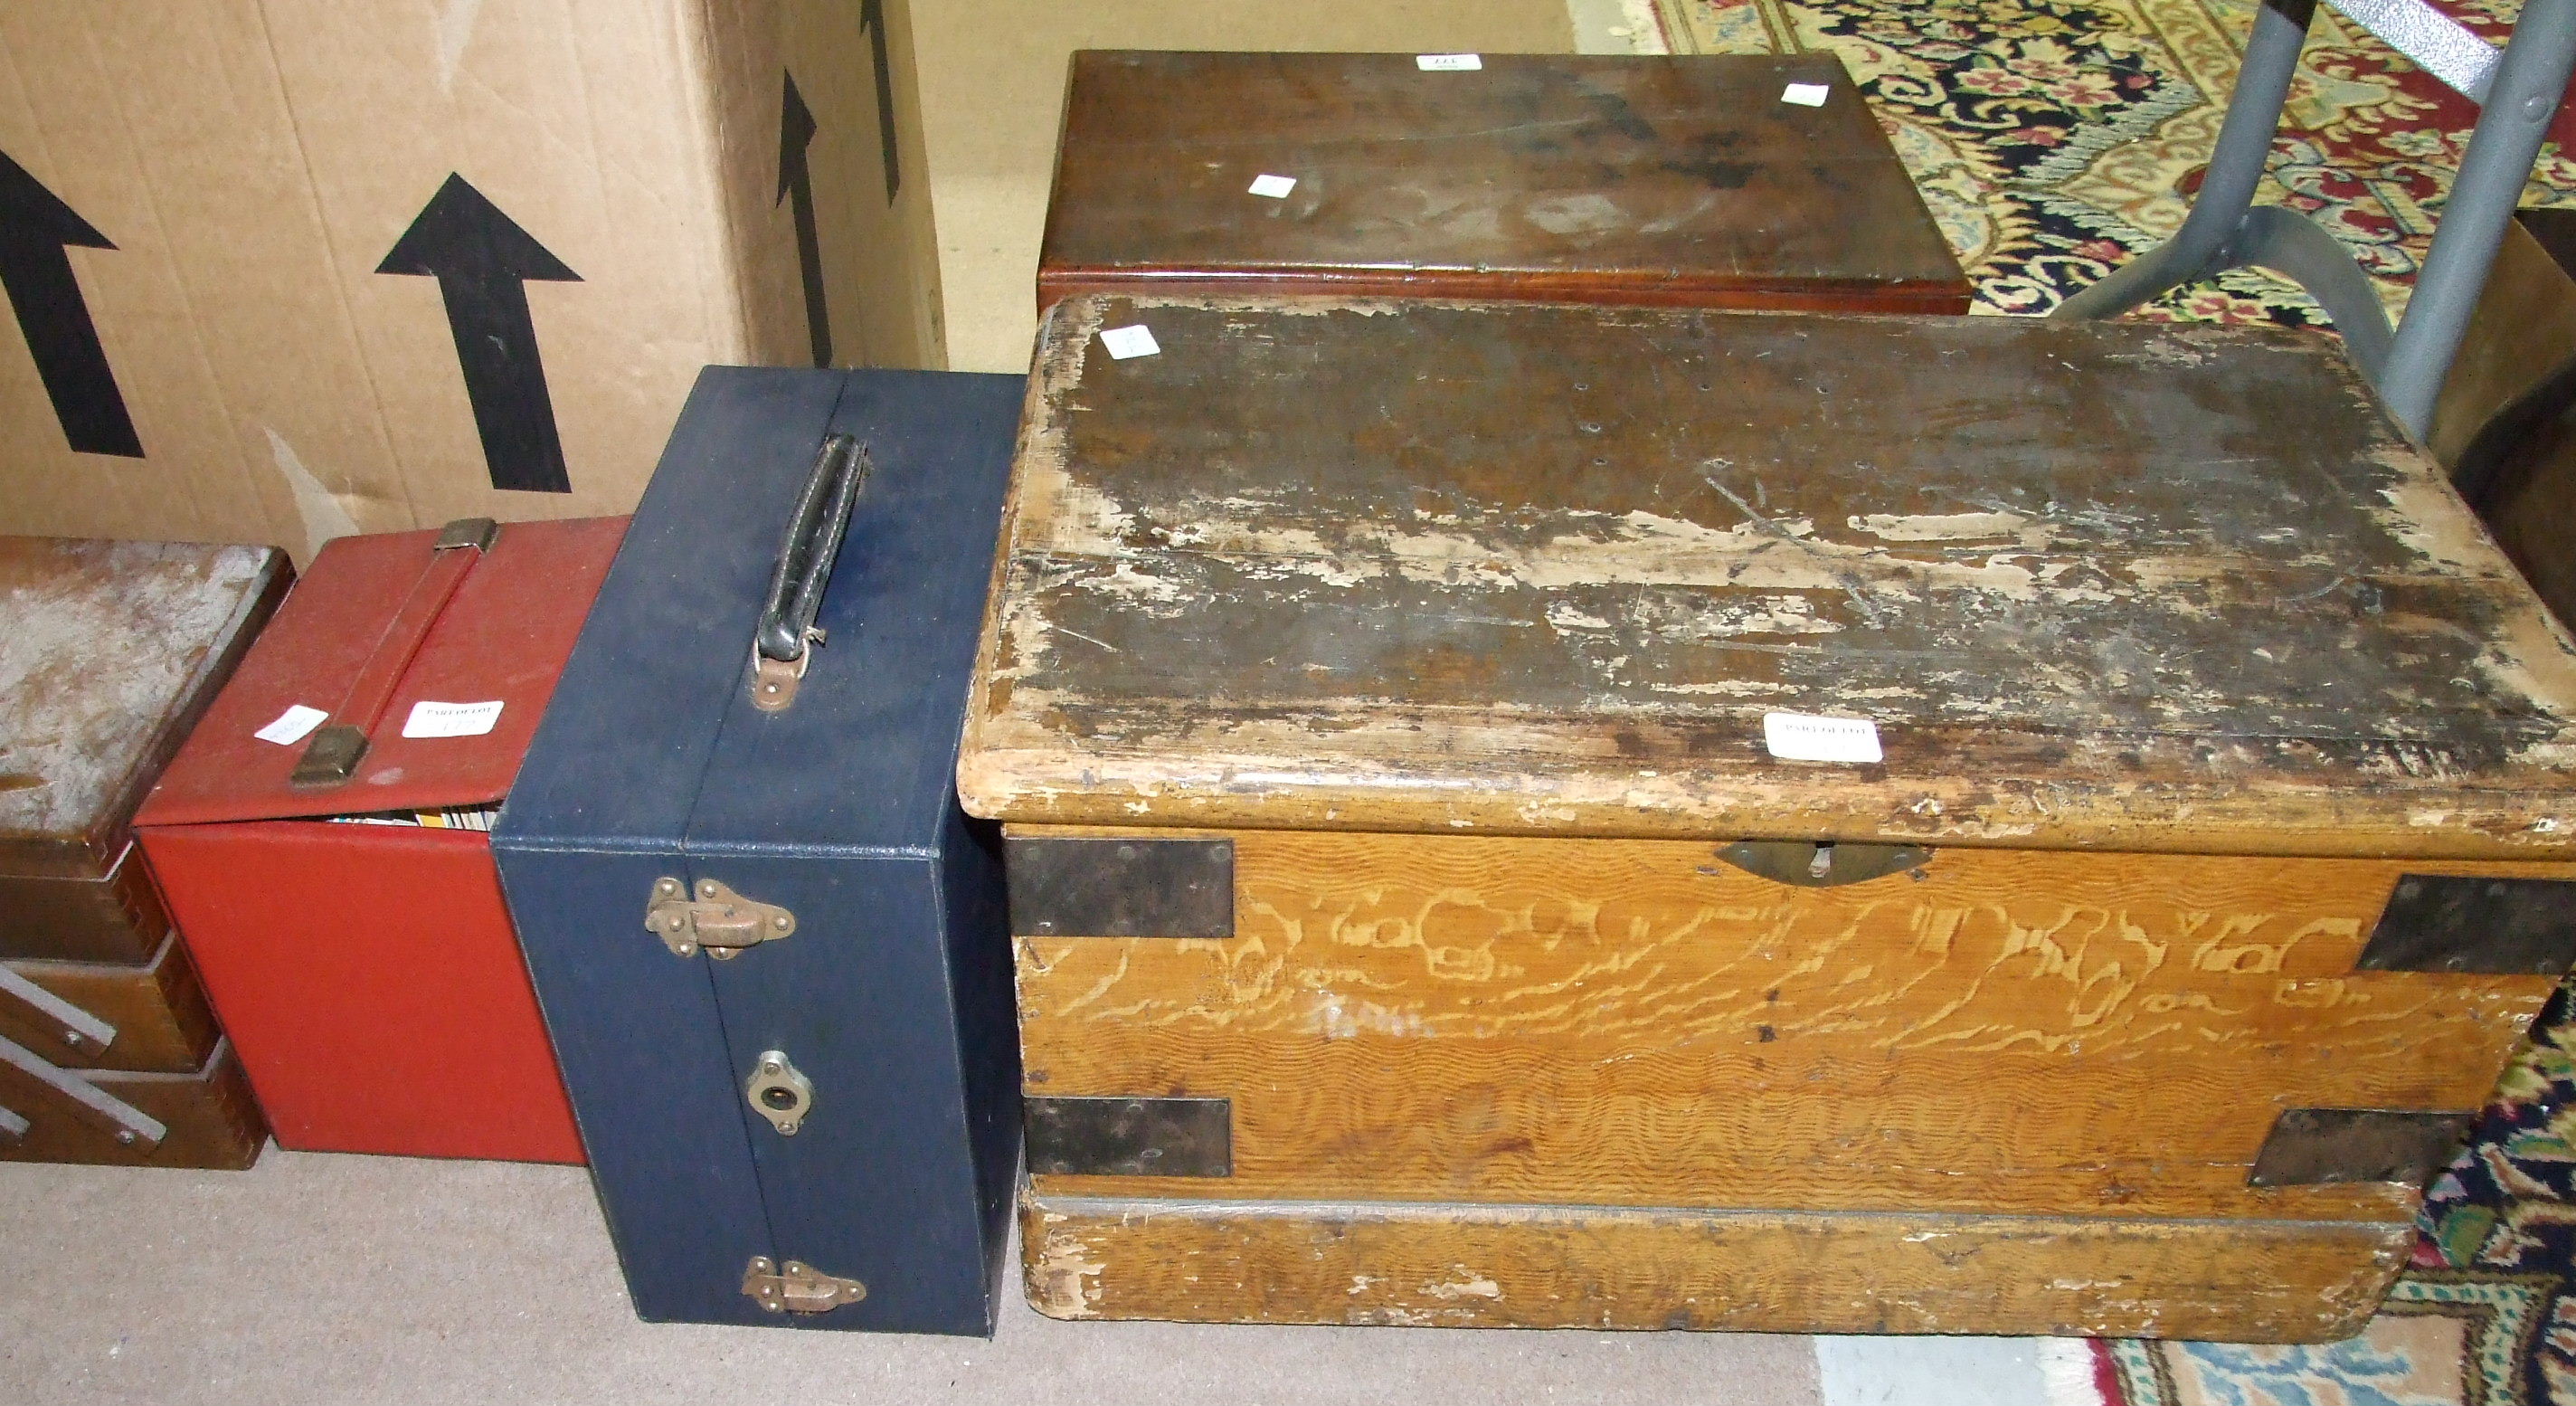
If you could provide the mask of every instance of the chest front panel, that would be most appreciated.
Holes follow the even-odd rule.
[[[2414,873],[2576,877],[2576,866],[1935,850],[1916,867],[1845,886],[1805,887],[1738,869],[1711,844],[1242,831],[1189,833],[1232,845],[1231,937],[1103,936],[1048,931],[1044,896],[1013,895],[1027,1092],[1035,1097],[1226,1099],[1232,1162],[1226,1177],[1040,1175],[1040,1190],[1069,1195],[1320,1198],[2379,1220],[2405,1215],[2415,1188],[2388,1182],[2250,1187],[2248,1173],[2282,1113],[2297,1108],[2474,1111],[2554,983],[2548,975],[2364,970],[2358,965],[2401,878]],[[1014,828],[1015,844],[1088,833],[1156,844],[1160,833]]]

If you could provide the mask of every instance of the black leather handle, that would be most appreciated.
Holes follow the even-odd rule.
[[[799,497],[756,630],[755,645],[760,657],[789,664],[803,657],[836,558],[859,495],[873,466],[867,448],[849,435],[831,435],[824,440],[809,478]]]

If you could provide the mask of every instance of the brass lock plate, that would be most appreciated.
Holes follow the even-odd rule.
[[[655,882],[644,923],[676,956],[691,957],[703,948],[712,959],[729,960],[745,948],[791,936],[797,926],[794,914],[784,907],[748,899],[716,880],[700,879],[693,895],[680,879],[665,876]]]
[[[770,1313],[819,1313],[861,1302],[868,1290],[859,1280],[825,1274],[802,1262],[789,1259],[782,1268],[766,1257],[753,1257],[747,1265],[741,1291]]]
[[[1863,882],[1901,872],[1910,872],[1919,879],[1932,851],[1920,846],[1865,843],[1741,841],[1718,848],[1714,857],[1730,866],[1775,882],[1802,887],[1831,887]]]
[[[794,1066],[783,1051],[772,1049],[762,1054],[746,1084],[746,1096],[750,1106],[772,1125],[781,1135],[792,1136],[799,1130],[813,1103],[813,1085]]]

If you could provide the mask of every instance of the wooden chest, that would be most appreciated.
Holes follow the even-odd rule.
[[[1369,294],[1859,311],[1966,312],[1972,289],[1889,142],[1834,55],[1648,57],[1475,55],[1473,71],[1427,71],[1416,55],[1086,51],[1074,54],[1054,188],[1040,260],[1039,308],[1074,293]]]
[[[1022,1209],[1028,1293],[1055,1316],[1229,1321],[2337,1338],[2367,1315],[2407,1254],[2420,1193],[2576,950],[2576,650],[2331,343],[2288,333],[2115,324],[1558,307],[1079,298],[1046,321],[959,775],[968,808],[1006,821],[1032,1171]],[[1101,331],[1146,325],[1160,354],[1113,360]]]
[[[282,554],[262,548],[0,536],[0,960],[0,1159],[238,1168],[254,1162],[267,1134],[239,1065],[216,1024],[134,839],[132,823],[139,802],[285,593],[292,575]]]

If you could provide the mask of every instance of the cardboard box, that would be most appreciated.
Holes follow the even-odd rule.
[[[0,330],[0,531],[273,542],[305,558],[328,537],[487,516],[508,520],[616,513],[632,508],[702,364],[942,366],[936,259],[905,0],[85,0],[0,7],[0,280],[14,315]]]

